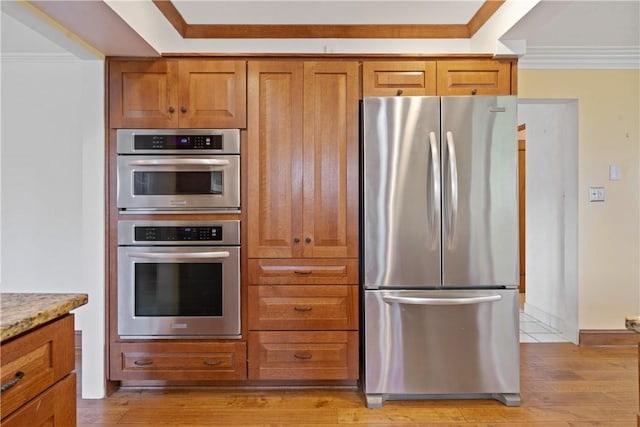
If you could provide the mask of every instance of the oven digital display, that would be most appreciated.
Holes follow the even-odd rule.
[[[134,150],[199,150],[203,149],[212,150],[223,150],[223,135],[217,135],[134,135]]]

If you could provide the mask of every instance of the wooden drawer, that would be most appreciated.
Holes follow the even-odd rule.
[[[436,61],[374,61],[372,62],[363,62],[363,96],[395,96],[399,95],[408,96],[424,96],[436,94]]]
[[[0,348],[0,358],[2,365],[0,369],[1,384],[6,384],[15,380],[14,386],[2,392],[1,418],[5,417],[64,377],[75,368],[74,341],[74,314],[68,314],[62,318],[2,344]]]
[[[284,380],[345,380],[358,378],[358,331],[333,331],[331,332],[251,332],[249,342],[249,379]]]
[[[249,286],[249,320],[249,330],[358,330],[358,285],[333,285],[327,286],[297,285],[277,286]]]
[[[60,381],[52,387],[2,421],[2,427],[30,427],[37,426],[60,427],[67,427],[76,426],[76,374],[72,373]],[[4,396],[3,398],[3,408],[4,406]]]
[[[511,92],[511,63],[492,60],[471,61],[465,60],[454,60],[450,61],[437,61],[437,94],[441,96],[450,95],[509,95]]]
[[[345,259],[249,259],[248,264],[249,284],[255,285],[264,284],[282,285],[315,284],[349,284],[354,285],[358,284],[358,261],[355,257]]]
[[[111,369],[111,379],[119,380],[246,380],[246,343],[242,342],[142,342],[138,343],[123,343],[113,346],[119,357],[113,358]]]

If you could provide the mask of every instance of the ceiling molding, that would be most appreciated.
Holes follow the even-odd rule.
[[[182,37],[186,39],[261,39],[280,39],[284,38],[299,39],[309,38],[346,39],[388,39],[392,38],[407,39],[418,39],[471,38],[501,6],[506,0],[486,0],[467,24],[440,25],[424,24],[380,25],[376,24],[358,25],[262,25],[188,24],[184,19],[171,0],[153,0],[154,4]]]
[[[569,47],[557,47],[527,47],[526,53],[518,60],[518,69],[640,69],[640,49],[636,47],[573,46]]]

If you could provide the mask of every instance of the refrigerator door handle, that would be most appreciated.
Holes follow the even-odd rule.
[[[502,300],[502,295],[495,295],[476,297],[441,298],[430,298],[408,297],[404,297],[387,295],[382,297],[385,303],[390,304],[394,304],[427,305],[465,305],[497,302]]]
[[[455,144],[452,132],[447,130],[446,134],[446,138],[448,154],[450,182],[451,190],[449,212],[447,245],[448,249],[452,249],[454,245],[458,208],[458,189],[457,166],[455,148]]]
[[[439,222],[441,211],[440,191],[441,186],[440,175],[440,163],[438,149],[438,142],[436,133],[432,131],[429,135],[431,162],[433,181],[433,199],[430,205],[430,222],[431,244],[431,248],[434,249],[437,247],[439,234],[437,231],[440,227]]]

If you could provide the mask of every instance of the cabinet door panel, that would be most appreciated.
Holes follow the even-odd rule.
[[[180,128],[206,128],[210,127],[223,128],[244,128],[246,124],[246,65],[244,61],[235,61],[181,60],[179,66]]]
[[[398,95],[411,96],[420,96],[435,95],[436,91],[436,61],[372,61],[374,62],[363,62],[363,96],[394,96]]]
[[[355,62],[305,62],[303,190],[304,198],[303,221],[304,257],[357,257],[358,163],[358,131],[359,65]]]
[[[273,257],[288,258],[297,256],[301,253],[302,205],[302,92],[303,67],[301,62],[250,62],[248,81],[249,95],[248,170],[248,257],[268,258]]]
[[[178,94],[175,82],[177,75],[177,62],[160,60],[158,61],[111,61],[109,68],[109,91],[110,127],[115,128],[165,128],[178,127]]]
[[[452,95],[506,95],[511,94],[511,66],[510,62],[493,61],[488,60],[478,61],[453,60],[451,61],[437,61],[437,94],[441,96]]]

